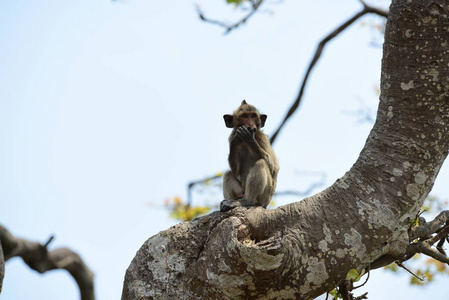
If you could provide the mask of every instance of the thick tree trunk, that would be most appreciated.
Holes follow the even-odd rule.
[[[419,231],[411,229],[411,225],[430,190],[449,149],[449,6],[446,0],[393,0],[386,30],[382,71],[380,103],[376,122],[358,159],[350,171],[321,193],[298,202],[271,210],[259,208],[238,208],[226,213],[216,212],[190,222],[177,225],[148,239],[136,255],[126,273],[122,299],[311,299],[334,288],[347,274],[350,269],[359,270],[381,266],[395,259],[406,258],[409,253],[411,240],[417,237]],[[444,214],[443,223],[448,214]]]

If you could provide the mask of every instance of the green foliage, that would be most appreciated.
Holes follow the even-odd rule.
[[[171,210],[170,215],[172,218],[183,221],[191,221],[196,217],[204,214],[210,211],[210,208],[205,206],[190,206],[183,202],[180,197],[175,197],[172,199],[167,199],[164,204]]]
[[[251,5],[255,4],[255,1],[253,0],[226,0],[227,4],[231,4],[235,6],[236,7],[242,6],[242,4],[246,3],[253,4]],[[261,0],[260,2],[262,2]]]
[[[227,0],[225,1],[229,4],[235,4],[237,6],[241,4],[241,3],[245,1],[246,0]]]
[[[424,285],[428,283],[432,282],[437,274],[449,274],[449,268],[446,264],[436,260],[432,258],[428,258],[423,262],[421,267],[417,269],[415,275],[418,277],[412,276],[409,283],[416,285]],[[416,254],[414,259],[422,258],[424,255]],[[424,278],[424,281],[418,279],[420,278]]]
[[[384,269],[389,271],[396,272],[397,272],[399,268],[397,264],[396,263],[392,263],[392,264],[385,266]]]
[[[334,298],[332,299],[342,299],[341,295],[338,293],[337,289],[333,289],[333,290],[328,293]]]
[[[361,276],[356,269],[353,269],[349,270],[346,276],[346,279],[351,280],[354,282],[357,282],[360,278]]]

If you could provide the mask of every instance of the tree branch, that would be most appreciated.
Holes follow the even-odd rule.
[[[225,213],[217,212],[177,225],[150,238],[142,246],[126,271],[122,300],[157,298],[172,299],[183,298],[200,299],[313,299],[332,289],[353,269],[359,272],[381,256],[396,257],[404,254],[409,245],[410,222],[415,216],[432,187],[449,150],[449,93],[448,84],[449,72],[447,65],[449,58],[445,44],[449,10],[445,0],[393,0],[386,28],[382,65],[381,90],[377,119],[357,160],[348,172],[325,190],[301,201],[269,210],[258,207],[238,207]],[[443,228],[434,234],[445,235]],[[418,22],[428,19],[436,22]]]
[[[93,279],[94,275],[78,254],[66,248],[59,248],[49,252],[46,247],[50,244],[54,237],[53,236],[44,244],[36,242],[31,242],[27,240],[19,238],[15,238],[6,228],[0,225],[0,254],[3,250],[4,258],[4,262],[13,257],[20,256],[27,265],[32,269],[40,273],[44,273],[51,270],[58,269],[65,269],[70,273],[77,283],[81,294],[81,300],[95,300]],[[0,264],[3,262],[0,255]]]
[[[201,10],[199,6],[200,5],[196,5],[196,9],[199,17],[202,21],[216,25],[217,25],[226,29],[224,34],[227,34],[241,25],[247,22],[256,12],[259,8],[263,2],[265,0],[251,0],[251,5],[250,12],[240,20],[237,22],[233,24],[227,24],[221,21],[211,19],[207,18]]]
[[[432,221],[427,223],[423,217],[420,217],[418,226],[409,230],[409,239],[411,243],[407,248],[405,256],[400,260],[404,261],[409,259],[417,253],[421,253],[431,257],[441,262],[449,264],[449,258],[441,248],[444,242],[448,238],[449,232],[449,211],[443,211]],[[438,242],[439,242],[436,249],[431,246]]]
[[[419,224],[417,227],[411,228],[409,234],[409,238],[410,242],[411,242],[418,238],[424,238],[429,236],[445,226],[445,224],[449,222],[449,210],[441,212],[433,221],[427,222],[423,217],[419,217]]]
[[[399,261],[394,262],[400,267],[407,271],[410,274],[416,278],[421,281],[422,281],[426,280],[422,277],[420,277],[415,274],[409,269],[401,262]]]
[[[277,136],[285,124],[288,119],[295,113],[301,101],[309,76],[311,72],[321,55],[324,48],[328,42],[334,38],[361,17],[368,13],[373,13],[384,17],[388,17],[388,12],[384,10],[378,8],[372,7],[361,1],[363,5],[363,9],[341,25],[332,32],[322,40],[319,44],[317,48],[314,56],[310,63],[303,80],[301,86],[299,93],[296,99],[288,111],[286,115],[281,123],[278,128],[270,138],[270,142],[273,144]]]

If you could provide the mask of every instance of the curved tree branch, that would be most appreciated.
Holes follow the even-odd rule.
[[[449,150],[449,59],[447,29],[449,25],[447,0],[393,0],[387,22],[382,64],[381,90],[377,119],[356,162],[346,174],[325,190],[301,201],[269,210],[259,207],[251,208],[239,207],[225,213],[215,212],[189,222],[179,224],[148,239],[137,253],[126,272],[122,300],[150,299],[312,299],[335,288],[353,268],[360,274],[362,270],[374,265],[375,261],[382,257],[392,258],[405,257],[410,247],[410,226],[431,189]],[[444,227],[430,237],[429,243],[439,240],[446,234]],[[435,255],[423,247],[422,252]]]
[[[3,251],[5,261],[17,256],[21,257],[26,264],[32,269],[40,273],[44,273],[51,270],[60,269],[67,270],[76,281],[80,290],[81,300],[95,300],[93,281],[94,277],[93,272],[89,269],[78,254],[66,248],[61,248],[50,251],[46,250],[49,243],[53,240],[53,236],[44,244],[33,242],[23,239],[14,237],[6,228],[0,225],[0,253]]]
[[[311,72],[321,55],[323,50],[327,43],[364,15],[370,13],[376,14],[380,16],[386,17],[388,16],[388,12],[381,9],[370,6],[365,3],[361,1],[363,5],[363,9],[341,25],[328,35],[319,43],[314,56],[311,61],[303,79],[298,96],[288,111],[286,115],[279,126],[271,136],[270,141],[273,144],[276,138],[288,119],[295,113],[300,103],[304,93],[308,78]]]

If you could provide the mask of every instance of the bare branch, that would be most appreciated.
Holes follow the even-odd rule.
[[[394,262],[400,267],[407,271],[409,273],[413,276],[417,278],[418,280],[423,281],[424,281],[424,278],[420,277],[415,274],[409,269],[401,262],[399,261]]]
[[[54,237],[53,236],[44,244],[36,242],[31,242],[27,240],[19,238],[15,238],[6,228],[0,225],[0,252],[3,250],[5,261],[16,256],[20,256],[29,267],[41,273],[56,269],[65,269],[70,273],[77,283],[81,294],[81,300],[95,300],[93,279],[94,275],[78,254],[66,248],[59,248],[49,252],[46,247],[50,244]]]
[[[227,34],[241,25],[247,22],[256,12],[260,7],[264,0],[253,0],[252,2],[251,0],[250,12],[240,20],[237,22],[233,24],[227,24],[224,22],[207,18],[201,10],[199,6],[197,5],[196,4],[196,9],[199,17],[202,21],[216,25],[217,25],[226,29],[224,34]]]
[[[361,0],[360,1],[366,10],[368,10],[369,13],[373,13],[386,18],[388,17],[388,11],[383,9],[371,6],[367,4],[366,3],[365,1]]]
[[[444,241],[448,239],[449,231],[449,211],[443,211],[433,220],[427,223],[423,217],[419,217],[419,226],[409,229],[409,239],[411,243],[407,248],[406,254],[402,260],[407,260],[417,253],[421,253],[431,257],[441,262],[449,264],[449,257],[447,256],[442,248]],[[431,247],[438,242],[436,248]]]
[[[371,266],[369,264],[368,268],[367,277],[364,283],[360,285],[353,288],[353,290],[357,289],[364,286],[368,281],[370,277],[371,270]],[[362,273],[361,277],[363,275]]]
[[[443,262],[447,264],[449,264],[449,257],[446,256],[441,253],[434,248],[433,248],[427,243],[419,243],[417,246],[419,254],[420,253],[422,253],[435,259],[441,262]]]
[[[363,9],[341,25],[322,40],[319,44],[317,48],[314,56],[306,72],[298,95],[296,99],[288,111],[286,115],[281,123],[278,128],[271,137],[270,142],[273,143],[286,122],[295,112],[299,106],[304,92],[307,81],[311,72],[321,55],[323,50],[327,43],[343,31],[361,17],[369,13],[373,13],[387,18],[388,12],[380,9],[369,6],[365,3],[361,1],[363,5]]]
[[[223,173],[217,173],[216,175],[210,176],[200,180],[192,181],[188,183],[187,198],[187,206],[191,206],[192,202],[192,189],[197,185],[201,184],[205,184],[210,181],[213,180],[217,179],[222,177]]]
[[[447,255],[444,249],[443,250],[443,245],[445,241],[446,241],[448,237],[445,237],[441,238],[437,246],[436,247],[436,248],[441,254],[446,256]]]

